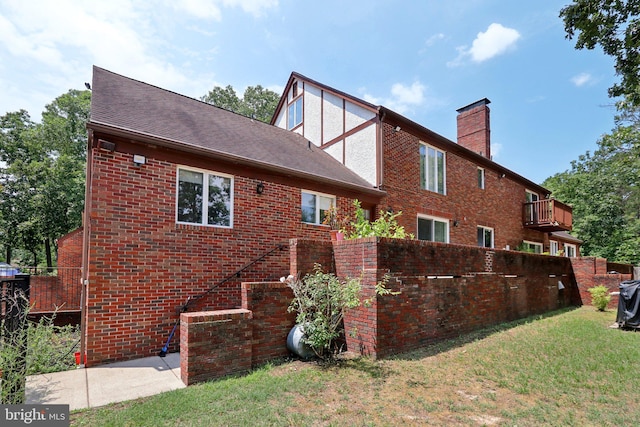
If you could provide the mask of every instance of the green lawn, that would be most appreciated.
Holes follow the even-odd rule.
[[[640,425],[640,404],[636,404],[636,386],[640,377],[640,333],[609,328],[615,320],[615,311],[599,312],[590,306],[535,317],[466,335],[391,359],[377,361],[361,358],[340,361],[337,365],[321,366],[315,363],[295,361],[265,367],[245,376],[229,378],[198,385],[152,397],[72,413],[72,425],[103,426],[326,426],[410,425],[475,426],[489,425],[512,426],[625,426]]]

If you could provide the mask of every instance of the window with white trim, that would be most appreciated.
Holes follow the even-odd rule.
[[[481,247],[494,248],[494,232],[493,228],[486,227],[482,226],[477,226],[477,238],[478,246]]]
[[[485,169],[483,168],[478,167],[477,172],[477,178],[478,188],[483,189],[485,189]]]
[[[301,218],[302,222],[313,224],[321,225],[325,217],[325,213],[331,206],[337,206],[335,196],[303,190],[301,193]]]
[[[550,255],[557,256],[559,252],[559,243],[556,241],[550,241],[549,251]]]
[[[420,182],[421,188],[441,194],[446,194],[446,171],[445,152],[428,145],[421,143],[419,148],[420,158]]]
[[[576,257],[577,248],[576,245],[566,243],[564,244],[565,256],[568,257]]]
[[[233,217],[233,177],[229,175],[188,168],[179,167],[177,171],[177,188],[176,219],[178,223],[195,224],[223,227],[232,227]]]
[[[418,231],[417,235],[419,240],[448,243],[449,241],[449,220],[433,217],[423,216],[419,215],[417,219],[417,223]]]
[[[302,96],[300,96],[291,103],[288,107],[288,125],[287,129],[290,130],[302,123],[302,112],[303,107],[302,100]]]
[[[531,253],[540,254],[542,253],[543,245],[542,243],[536,242],[527,241],[523,241],[522,243],[522,247],[523,251]]]

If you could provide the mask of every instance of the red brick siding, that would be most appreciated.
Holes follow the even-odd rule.
[[[180,337],[181,380],[187,385],[233,374],[245,372],[251,369],[252,338],[251,317],[251,312],[243,309],[210,312],[186,313],[181,314]]]
[[[176,166],[170,154],[118,140],[116,152],[94,149],[90,197],[91,211],[89,234],[89,257],[86,337],[87,365],[147,356],[157,353],[166,339],[177,316],[177,309],[184,304],[188,296],[199,296],[271,249],[293,237],[305,237],[329,241],[329,227],[304,224],[300,222],[300,187],[239,175],[234,175],[234,225],[232,229],[176,224],[175,217],[176,190]],[[240,281],[276,280],[290,271],[287,245],[284,251],[277,251],[190,305],[190,310],[209,310],[235,308],[241,305]],[[204,166],[202,158],[182,156],[179,163],[199,167]],[[138,149],[147,156],[145,165],[134,166],[131,154]],[[229,173],[221,164],[213,164],[209,171]],[[338,206],[350,206],[351,199],[338,197]],[[256,183],[264,182],[264,194],[256,194]],[[172,342],[171,351],[177,350],[177,339]]]
[[[403,211],[402,216],[398,218],[399,223],[409,232],[417,236],[417,218],[418,214],[440,217],[449,220],[450,243],[477,246],[477,226],[484,226],[494,228],[495,247],[501,249],[507,246],[514,250],[523,240],[544,243],[546,233],[525,229],[522,223],[522,212],[526,187],[507,177],[501,178],[496,172],[485,169],[485,190],[477,187],[477,171],[478,165],[450,151],[443,150],[446,154],[446,196],[420,188],[420,164],[419,153],[420,139],[404,131],[395,132],[389,124],[383,123],[384,145],[383,149],[384,163],[384,175],[383,189],[387,192],[387,196],[380,204],[377,210],[391,208],[396,212]],[[438,141],[424,140],[423,142],[440,149]],[[458,221],[457,226],[453,226],[453,219]]]
[[[81,227],[58,239],[58,249],[57,264],[58,268],[80,268],[82,265],[83,228]]]
[[[287,309],[293,297],[293,292],[286,284],[278,282],[270,283],[242,283],[242,308],[252,312],[251,326],[252,330],[251,365],[255,367],[277,358],[287,356],[289,353],[286,347],[286,339],[289,332],[295,324],[296,313],[289,313]]]
[[[339,277],[358,277],[363,274],[364,298],[370,297],[376,282],[387,272],[391,275],[390,288],[401,291],[401,295],[380,297],[371,307],[362,307],[351,312],[345,318],[348,349],[377,357],[383,357],[393,353],[406,351],[436,340],[440,340],[479,328],[580,303],[569,260],[565,258],[526,254],[507,251],[490,251],[485,249],[405,240],[368,238],[355,241],[345,241],[334,245],[337,273]],[[486,271],[487,257],[491,259],[492,271]],[[349,329],[358,331],[355,337],[349,335]],[[562,282],[565,290],[559,290],[558,282]]]
[[[459,113],[457,117],[457,134],[458,144],[467,148],[488,158],[491,158],[490,145],[490,109],[485,105],[480,105],[476,107]]]
[[[618,299],[619,285],[622,281],[634,279],[632,272],[625,274],[616,273],[610,275],[607,270],[608,264],[606,259],[593,257],[583,257],[579,258],[570,258],[575,274],[578,288],[582,302],[587,305],[592,305],[592,299],[589,290],[590,288],[602,285],[608,289],[612,297],[607,309],[616,309],[618,305]]]

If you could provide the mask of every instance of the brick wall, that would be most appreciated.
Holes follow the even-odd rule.
[[[374,357],[385,357],[489,326],[582,303],[576,277],[595,276],[607,264],[599,259],[576,260],[567,258],[407,240],[367,238],[358,240],[338,241],[328,246],[327,241],[314,241],[310,239],[290,240],[291,271],[296,271],[295,266],[306,266],[300,273],[315,262],[325,263],[333,258],[326,251],[331,245],[335,253],[336,272],[340,278],[361,277],[363,287],[362,299],[372,298],[372,303],[347,312],[345,318],[347,349]],[[190,384],[248,370],[264,363],[287,355],[286,339],[295,319],[295,313],[286,313],[293,294],[285,284],[278,282],[242,283],[242,309],[183,314],[181,318],[181,364],[183,382]],[[387,272],[390,278],[387,286],[401,294],[374,297],[374,286]]]
[[[114,361],[156,355],[163,345],[187,297],[197,297],[214,287],[210,293],[190,303],[189,311],[206,311],[241,307],[241,281],[273,281],[290,274],[288,239],[295,237],[329,241],[329,229],[325,226],[304,224],[300,220],[300,188],[320,191],[313,183],[284,181],[276,176],[260,175],[256,171],[195,156],[183,155],[108,136],[118,147],[112,152],[94,147],[90,154],[91,167],[89,205],[88,277],[86,321],[84,332],[86,339],[87,366]],[[228,228],[175,224],[176,175],[178,164],[234,175],[234,227]],[[285,244],[284,250],[278,250],[245,270],[237,277],[233,274],[278,245]],[[133,153],[146,155],[146,164],[137,167],[132,160]],[[338,205],[347,209],[352,200],[338,193]],[[264,182],[264,192],[258,195],[255,188],[258,182]],[[171,343],[170,351],[178,351],[178,336]]]
[[[286,338],[290,330],[295,324],[296,313],[289,313],[287,309],[293,297],[293,292],[286,284],[279,282],[269,283],[242,283],[242,308],[252,312],[251,324],[252,330],[251,353],[251,366],[259,366],[269,361],[289,354],[286,347]]]
[[[184,383],[188,385],[232,374],[245,372],[251,369],[252,338],[251,317],[251,312],[242,308],[232,310],[222,310],[211,312],[185,313],[181,314],[180,327],[180,344],[181,378]]]
[[[427,215],[441,218],[449,221],[450,243],[477,246],[477,226],[494,228],[495,248],[503,249],[507,247],[514,249],[525,240],[546,244],[545,249],[548,250],[548,239],[546,233],[523,228],[522,219],[523,204],[525,200],[525,185],[508,177],[502,177],[495,171],[485,169],[485,189],[478,188],[477,179],[477,164],[451,151],[446,150],[446,196],[420,188],[420,171],[419,148],[421,142],[432,145],[437,148],[442,144],[435,139],[421,139],[405,131],[395,132],[392,125],[383,122],[384,144],[384,178],[383,187],[387,194],[380,204],[379,209],[392,209],[396,212],[403,211],[397,221],[410,233],[417,234],[417,215]]]
[[[401,291],[400,295],[379,297],[371,307],[361,307],[345,316],[347,349],[376,357],[382,357],[416,348],[425,344],[491,325],[557,309],[562,307],[581,304],[569,259],[479,248],[405,240],[368,238],[355,241],[338,242],[334,245],[337,273],[340,278],[363,276],[364,298],[371,297],[375,284],[387,273],[391,274],[390,288]],[[351,336],[348,330],[357,330],[356,337]],[[560,290],[559,281],[564,289]]]
[[[83,228],[81,227],[60,238],[57,243],[58,247],[57,264],[58,268],[80,268],[82,265]]]
[[[590,305],[592,302],[591,295],[588,289],[601,285],[607,287],[612,297],[607,309],[617,309],[619,294],[619,284],[623,281],[633,279],[633,274],[629,267],[621,268],[626,265],[608,263],[606,259],[594,257],[583,257],[579,258],[571,258],[571,261],[575,275],[580,296],[584,304]],[[610,273],[609,267],[616,267],[621,271],[626,271],[626,274],[618,273]]]

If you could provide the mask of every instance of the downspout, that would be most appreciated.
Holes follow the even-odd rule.
[[[384,159],[383,144],[384,140],[383,123],[386,116],[386,111],[383,110],[380,114],[381,107],[378,108],[379,114],[378,112],[379,121],[378,119],[377,152],[378,162],[377,185],[378,189],[382,189],[384,181]]]
[[[88,281],[89,269],[89,240],[91,225],[91,200],[92,192],[91,192],[93,177],[93,140],[94,138],[93,131],[88,129],[87,152],[85,186],[85,203],[83,217],[83,233],[82,256],[81,287],[81,296],[80,300],[81,316],[80,367],[86,365],[86,345],[87,323],[87,299],[89,280]]]

